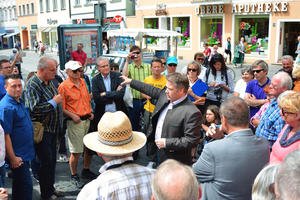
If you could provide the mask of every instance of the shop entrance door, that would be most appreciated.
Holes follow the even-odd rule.
[[[300,34],[299,35],[300,26],[300,22],[285,22],[284,26],[283,45],[283,55],[290,55],[294,57],[294,59],[297,55],[295,53],[297,46],[298,43],[297,38]]]

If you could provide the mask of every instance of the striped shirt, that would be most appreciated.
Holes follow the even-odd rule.
[[[258,126],[255,133],[258,137],[259,136],[263,137],[268,140],[270,144],[270,148],[272,148],[272,146],[277,139],[279,134],[284,126],[285,124],[280,114],[280,109],[277,102],[275,98],[273,98],[269,106],[266,110],[262,117]]]
[[[25,105],[29,110],[32,121],[44,122],[48,115],[48,121],[44,127],[44,132],[53,133],[57,133],[60,127],[60,122],[62,115],[62,108],[56,104],[56,103],[53,99],[54,96],[58,94],[58,92],[54,85],[52,81],[49,81],[47,86],[35,73],[32,78],[27,82],[23,95],[24,95]]]
[[[150,200],[152,195],[151,186],[151,180],[155,170],[133,163],[129,163],[125,164],[126,161],[131,161],[134,159],[131,157],[126,157],[108,162],[100,168],[99,172],[101,173],[96,179],[85,185],[77,197],[77,200],[95,199],[116,200]],[[119,166],[112,169],[107,169],[114,166]]]
[[[150,69],[150,64],[142,62],[140,67],[138,67],[134,64],[136,63],[132,63],[128,65],[128,78],[129,78],[143,82],[145,78],[151,75],[152,75],[152,71]],[[134,89],[131,89],[133,98],[140,99],[142,99],[141,93],[138,91]]]

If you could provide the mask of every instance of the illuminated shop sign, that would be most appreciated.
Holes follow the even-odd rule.
[[[288,2],[268,2],[266,3],[257,3],[239,4],[233,4],[232,11],[232,13],[261,13],[280,12],[287,12],[288,10]]]

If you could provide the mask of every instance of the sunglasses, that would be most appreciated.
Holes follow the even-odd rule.
[[[140,55],[139,54],[141,53],[139,52],[132,52],[132,54]]]
[[[204,60],[204,58],[197,58],[197,60],[200,60],[198,61],[203,60]]]
[[[281,108],[282,115],[285,116],[289,115],[296,114],[296,113],[284,111],[285,110]]]
[[[83,72],[83,69],[79,68],[75,70],[72,70],[73,73],[82,72]]]
[[[187,71],[188,71],[191,72],[189,71],[195,72],[198,70],[196,69],[189,69],[191,68],[187,69]]]
[[[253,70],[253,73],[260,73],[260,72],[265,70],[261,69],[259,70]]]
[[[168,66],[173,67],[177,67],[177,64],[170,63],[172,64],[168,64]]]
[[[166,65],[166,62],[161,63],[164,65]]]

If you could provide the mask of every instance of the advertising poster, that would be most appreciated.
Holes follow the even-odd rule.
[[[130,49],[134,44],[135,46],[135,40],[131,37],[117,37],[117,39],[118,53],[123,54],[128,54]]]
[[[71,60],[72,53],[77,50],[77,44],[82,42],[83,46],[83,51],[86,52],[87,56],[87,63],[90,64],[95,64],[96,60],[96,59],[99,55],[98,54],[98,45],[97,30],[91,30],[87,31],[66,31],[65,34],[65,44],[67,61]]]

